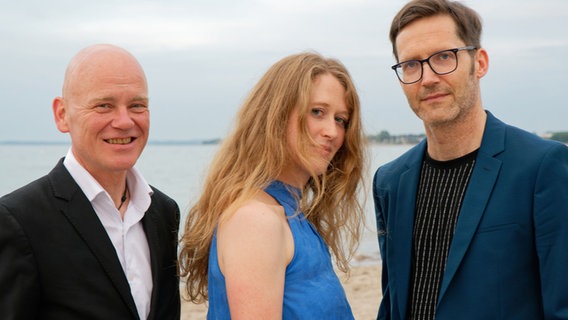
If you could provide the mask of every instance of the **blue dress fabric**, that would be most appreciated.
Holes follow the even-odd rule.
[[[311,223],[304,216],[301,212],[297,214],[296,209],[298,205],[294,193],[300,194],[300,190],[294,188],[279,181],[274,181],[264,190],[283,206],[292,232],[294,243],[294,256],[286,269],[283,306],[283,319],[354,319],[353,315],[342,286],[334,271],[328,247]],[[212,240],[209,257],[208,281],[209,305],[207,319],[230,319],[230,314],[226,292],[225,279],[220,270],[217,257],[217,240],[215,234]]]

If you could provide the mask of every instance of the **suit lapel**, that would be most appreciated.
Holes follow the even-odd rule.
[[[395,285],[398,304],[399,312],[403,319],[406,318],[406,315],[411,273],[413,238],[413,233],[416,197],[419,180],[421,165],[426,145],[424,140],[411,156],[407,164],[407,170],[401,174],[398,186],[396,203],[397,207],[395,218],[393,237],[392,241],[393,243],[394,270],[389,269],[389,273],[394,273],[393,277],[398,283]]]
[[[97,259],[121,296],[124,302],[128,306],[134,317],[138,317],[136,306],[130,291],[129,285],[113,245],[90,203],[79,187],[65,168],[61,160],[49,175],[53,188],[54,196],[61,201],[58,202],[60,211],[64,214]]]
[[[446,267],[439,293],[438,304],[439,304],[456,273],[466,253],[473,238],[484,213],[500,171],[501,165],[501,161],[494,156],[504,150],[505,130],[505,125],[487,112],[487,121],[481,146],[479,150],[475,165],[462,205],[447,260]]]
[[[153,288],[151,297],[150,312],[147,319],[154,319],[155,315],[154,315],[157,308],[158,290],[159,283],[157,283],[159,271],[162,269],[159,265],[161,253],[160,254],[161,248],[158,244],[163,242],[158,239],[156,216],[154,210],[152,203],[142,219],[143,227],[145,231],[149,248],[151,263],[152,276]]]

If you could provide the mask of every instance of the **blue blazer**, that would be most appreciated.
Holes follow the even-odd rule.
[[[568,147],[560,143],[544,140],[535,135],[505,124],[488,112],[486,126],[474,169],[460,211],[441,284],[436,310],[436,320],[497,319],[568,319]],[[373,187],[379,243],[382,260],[382,285],[383,297],[377,319],[406,319],[411,275],[415,203],[421,167],[426,148],[426,141],[422,141],[399,158],[379,168],[374,177]]]

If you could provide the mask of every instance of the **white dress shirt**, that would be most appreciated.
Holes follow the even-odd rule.
[[[151,296],[153,288],[149,248],[145,232],[141,221],[150,205],[153,191],[136,168],[133,168],[127,172],[127,183],[130,199],[123,220],[111,197],[102,187],[76,159],[70,148],[63,163],[92,205],[94,210],[105,229],[114,247],[128,281],[140,318],[147,319],[150,310]]]

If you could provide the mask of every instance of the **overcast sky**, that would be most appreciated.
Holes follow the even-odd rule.
[[[29,140],[66,141],[68,137],[56,130],[50,105],[55,96],[60,95],[64,71],[70,58],[83,47],[97,43],[112,43],[125,48],[137,57],[145,70],[149,84],[151,119],[150,140],[187,140],[220,138],[226,135],[232,123],[234,114],[251,88],[271,64],[287,55],[309,50],[340,59],[350,70],[360,94],[365,128],[369,135],[385,129],[392,134],[423,133],[422,124],[410,110],[391,66],[394,62],[387,33],[392,17],[406,1],[396,0],[256,0],[173,0],[167,1],[113,0],[80,1],[70,0],[0,0],[0,140],[24,141]],[[480,12],[484,22],[483,46],[489,51],[490,71],[481,82],[484,107],[506,122],[533,132],[568,131],[568,106],[565,98],[568,87],[568,0],[468,0],[464,2]]]

